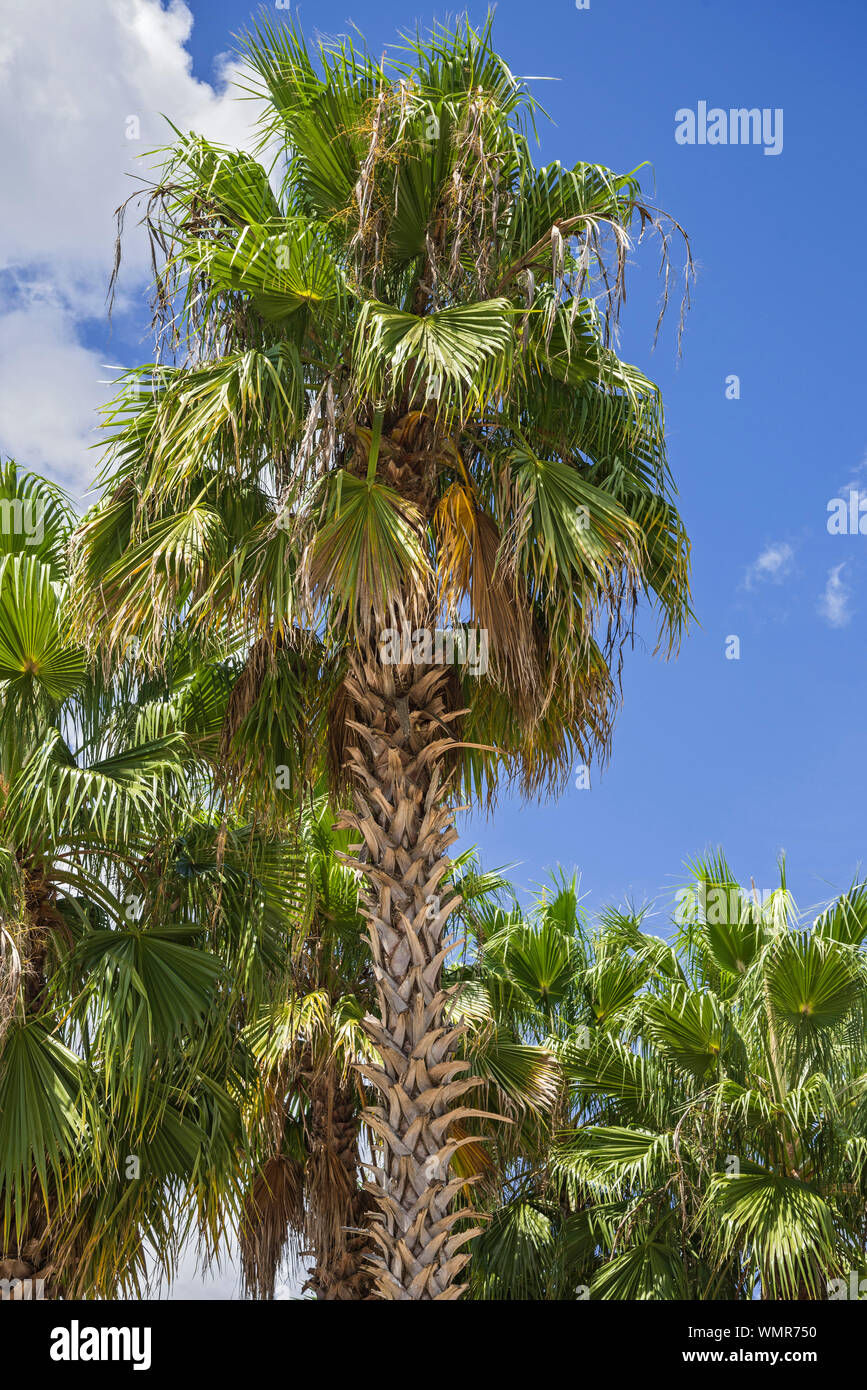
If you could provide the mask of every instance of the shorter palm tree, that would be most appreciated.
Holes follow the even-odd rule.
[[[546,1103],[525,1111],[516,1126],[493,1135],[493,1177],[485,1191],[488,1221],[474,1244],[470,1272],[470,1294],[475,1299],[529,1299],[550,1301],[580,1297],[599,1261],[598,1251],[608,1233],[604,1212],[577,1195],[559,1172],[553,1158],[555,1135],[574,1115],[563,1061],[575,1039],[582,1039],[597,1022],[596,1008],[609,1006],[615,987],[580,905],[577,880],[559,876],[543,887],[530,909],[487,903],[485,912],[473,914],[473,955],[466,967],[461,1006],[479,1021],[486,1020],[517,1058],[537,1052],[547,1056]]]
[[[784,869],[780,888],[764,902],[742,892],[721,856],[696,866],[688,906],[673,944],[645,933],[637,916],[610,912],[604,920],[589,978],[607,965],[624,980],[606,1009],[595,1002],[596,1018],[586,1037],[570,1041],[560,1056],[573,1087],[573,1118],[557,1140],[551,1167],[575,1200],[593,1205],[613,1230],[590,1286],[593,1298],[743,1298],[823,1299],[830,1282],[867,1263],[865,1211],[867,1204],[867,949],[867,889],[856,885],[805,928],[786,889]]]
[[[307,906],[287,938],[288,974],[277,980],[277,989],[250,1020],[245,1036],[260,1069],[262,1086],[247,1122],[258,1164],[247,1196],[241,1228],[242,1265],[247,1289],[260,1297],[272,1298],[279,1264],[290,1251],[303,1246],[315,1258],[307,1286],[324,1300],[359,1300],[370,1294],[368,1219],[370,1200],[361,1183],[361,1114],[366,1098],[356,1062],[375,1059],[361,1022],[375,999],[371,954],[359,908],[356,877],[341,859],[348,846],[348,833],[332,828],[333,812],[323,797],[302,816],[298,847],[303,856]]]

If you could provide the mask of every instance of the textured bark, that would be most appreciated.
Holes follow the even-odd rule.
[[[360,1184],[358,1145],[360,1123],[354,1094],[330,1075],[316,1079],[311,1088],[311,1154],[309,1163],[308,1198],[309,1210],[308,1233],[316,1255],[316,1264],[311,1271],[307,1287],[314,1291],[318,1299],[329,1301],[359,1301],[370,1297],[373,1282],[369,1266],[370,1238],[368,1219],[371,1203],[369,1195]]]
[[[34,1018],[41,1010],[46,988],[46,962],[52,931],[69,932],[56,906],[56,891],[45,879],[40,866],[27,865],[24,872],[25,927],[19,938],[20,954],[20,985],[26,1019]],[[14,1246],[0,1247],[0,1279],[42,1281],[44,1299],[62,1297],[61,1278],[53,1260],[48,1218],[38,1176],[34,1171],[27,1218],[20,1239]]]
[[[25,886],[24,899],[27,921],[26,937],[23,954],[23,991],[25,1015],[30,1019],[39,1012],[44,996],[46,981],[45,975],[47,954],[52,933],[61,932],[68,936],[68,928],[56,906],[56,890],[44,877],[40,867],[29,866],[25,870]]]
[[[356,809],[341,821],[361,833],[364,842],[355,864],[362,876],[361,897],[369,922],[381,1019],[367,1019],[368,1030],[382,1058],[382,1067],[361,1066],[364,1076],[380,1090],[385,1104],[368,1112],[365,1119],[381,1140],[382,1161],[369,1188],[378,1208],[371,1230],[379,1251],[374,1259],[377,1293],[381,1298],[423,1300],[458,1298],[464,1287],[454,1281],[470,1256],[462,1247],[479,1231],[469,1210],[451,1210],[453,1199],[467,1180],[449,1178],[449,1164],[458,1147],[478,1140],[451,1134],[453,1124],[484,1112],[452,1103],[478,1083],[478,1079],[459,1076],[469,1065],[453,1055],[464,1028],[450,1026],[444,1015],[450,994],[441,985],[443,963],[451,948],[442,944],[447,923],[461,899],[441,882],[451,866],[445,851],[457,836],[447,796],[449,763],[455,752],[453,678],[446,667],[384,667],[375,656],[357,657],[346,680],[346,724],[351,732],[346,754]]]
[[[62,1278],[51,1258],[51,1245],[47,1214],[37,1176],[34,1172],[29,1208],[24,1230],[20,1243],[0,1250],[0,1280],[10,1280],[31,1281],[32,1291],[29,1296],[37,1298],[37,1283],[41,1281],[42,1287],[38,1295],[46,1300],[61,1298],[64,1293]]]
[[[44,1264],[40,1257],[37,1241],[30,1240],[22,1248],[20,1253],[12,1252],[0,1258],[0,1280],[4,1281],[0,1293],[0,1300],[18,1300],[53,1299],[60,1296],[58,1288],[52,1279],[53,1266]],[[5,1294],[6,1284],[9,1280],[10,1293]],[[19,1281],[21,1288],[16,1287],[13,1281]]]

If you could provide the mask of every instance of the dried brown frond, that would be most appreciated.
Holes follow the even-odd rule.
[[[242,725],[257,704],[266,678],[275,668],[275,646],[272,637],[263,637],[254,643],[247,657],[242,671],[233,689],[227,705],[220,736],[220,758],[227,765],[234,757],[236,740]]]
[[[457,481],[447,489],[436,510],[438,581],[443,609],[451,621],[458,622],[463,605],[468,599],[474,625],[488,633],[492,677],[510,696],[522,721],[532,723],[543,707],[545,690],[539,665],[531,608],[516,583],[510,580],[500,560],[501,536],[494,520],[477,505],[469,488]]]
[[[282,1153],[269,1158],[260,1169],[245,1200],[240,1224],[239,1237],[242,1276],[246,1290],[252,1297],[267,1300],[273,1299],[277,1273],[283,1260],[292,1250],[291,1237],[303,1233],[305,1216],[305,1176],[303,1164]]]

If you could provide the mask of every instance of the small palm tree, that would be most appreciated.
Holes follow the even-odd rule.
[[[247,1136],[243,1120],[257,1099],[255,1060],[244,1039],[246,1023],[285,975],[286,944],[305,904],[304,864],[291,837],[277,837],[232,816],[215,774],[234,670],[231,658],[207,664],[189,644],[175,643],[158,678],[145,681],[127,665],[116,669],[108,683],[70,636],[65,555],[73,519],[67,500],[54,486],[7,463],[0,476],[0,748],[0,1205],[0,1279],[42,1279],[47,1297],[135,1295],[172,1271],[181,1247],[198,1236],[206,1260],[221,1251],[240,1218]]]
[[[246,1286],[255,1296],[273,1298],[277,1271],[292,1239],[315,1258],[307,1286],[321,1299],[345,1301],[367,1298],[371,1288],[367,1215],[371,1202],[361,1183],[361,1116],[365,1095],[354,1065],[373,1054],[361,1022],[374,997],[372,963],[359,909],[356,878],[338,857],[349,836],[331,828],[333,812],[324,798],[304,813],[295,846],[303,857],[306,905],[285,939],[289,968],[276,978],[272,998],[261,1005],[245,1029],[245,1038],[261,1070],[262,1087],[246,1120],[252,1149],[259,1157],[241,1225],[241,1254]]]
[[[469,1276],[471,1296],[478,1299],[554,1301],[584,1297],[605,1240],[606,1216],[594,1203],[583,1200],[563,1178],[554,1156],[557,1133],[572,1122],[574,1110],[566,1065],[573,1045],[597,1025],[597,1008],[610,1002],[613,977],[623,962],[612,960],[606,970],[604,953],[579,904],[578,882],[559,875],[543,886],[529,909],[487,904],[488,911],[474,914],[470,924],[472,957],[464,968],[460,1007],[475,1020],[487,1018],[514,1047],[530,1044],[550,1057],[548,1081],[553,1090],[546,1105],[534,1108],[511,1132],[493,1134],[495,1176],[487,1192],[489,1221],[473,1245]]]
[[[754,1298],[820,1299],[834,1282],[867,1264],[865,1125],[867,1121],[867,950],[867,891],[861,886],[840,897],[805,929],[784,884],[764,902],[740,890],[721,855],[698,866],[673,945],[644,933],[634,916],[610,913],[601,940],[603,958],[619,958],[624,987],[585,1039],[568,1047],[561,1059],[575,1086],[575,1116],[558,1141],[552,1166],[578,1201],[596,1205],[605,1259],[592,1281],[590,1296],[604,1298]]]
[[[367,1120],[385,1146],[375,1185],[381,1297],[456,1298],[473,1226],[451,1207],[465,1183],[448,1172],[480,1107],[459,1102],[478,1084],[457,1052],[461,1028],[448,1026],[443,971],[458,894],[447,885],[456,801],[492,797],[504,779],[535,795],[562,785],[572,765],[608,748],[620,654],[644,594],[659,613],[663,650],[675,648],[688,610],[686,536],[671,497],[659,390],[609,345],[621,303],[631,226],[664,227],[634,179],[592,164],[535,166],[529,141],[536,105],[491,45],[490,28],[439,30],[386,64],[345,41],[310,52],[297,30],[261,23],[244,44],[254,87],[264,102],[263,144],[281,149],[278,192],[257,160],[182,135],[147,211],[163,264],[156,291],[161,350],[181,352],[180,366],[155,364],[130,374],[112,411],[104,496],[77,536],[79,633],[120,660],[136,640],[142,660],[158,666],[178,624],[208,643],[245,644],[249,655],[226,726],[225,753],[266,791],[271,737],[286,749],[284,777],[314,780],[326,745],[335,798],[348,784],[353,802],[342,823],[361,837],[356,860],[373,947],[380,1016],[367,1024],[381,1064],[364,1074],[384,1095]]]

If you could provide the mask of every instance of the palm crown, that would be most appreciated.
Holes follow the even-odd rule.
[[[490,680],[465,680],[456,700],[470,710],[463,736],[516,757],[523,783],[536,791],[569,766],[575,749],[605,748],[614,686],[608,664],[646,590],[658,605],[666,642],[675,642],[687,611],[685,535],[670,496],[659,391],[605,344],[624,289],[626,234],[634,220],[658,222],[633,179],[593,165],[535,167],[526,129],[535,105],[483,35],[468,30],[409,45],[404,58],[385,66],[347,44],[321,50],[317,67],[297,32],[263,27],[246,44],[249,61],[267,98],[262,134],[286,156],[278,195],[261,163],[189,135],[178,140],[148,215],[168,254],[157,288],[165,342],[188,353],[183,367],[152,366],[130,376],[113,411],[108,495],[84,529],[91,615],[120,646],[135,632],[151,657],[162,650],[166,620],[179,613],[202,629],[218,620],[297,644],[300,629],[316,632],[332,651],[395,626],[470,626],[488,631]],[[475,750],[479,778],[492,756]]]

